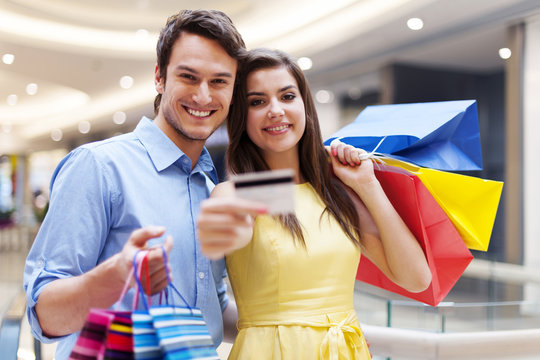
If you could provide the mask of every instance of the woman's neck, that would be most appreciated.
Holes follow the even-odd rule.
[[[285,169],[289,168],[294,170],[295,174],[294,180],[297,184],[305,182],[302,175],[300,171],[299,160],[298,154],[290,152],[288,153],[276,153],[269,155],[265,154],[264,158],[271,170]]]

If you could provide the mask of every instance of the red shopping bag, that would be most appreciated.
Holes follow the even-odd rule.
[[[425,291],[418,293],[409,292],[391,281],[366,257],[362,257],[359,265],[356,278],[361,281],[430,305],[435,306],[440,303],[449,292],[466,269],[473,257],[451,221],[418,177],[402,169],[382,164],[375,164],[375,174],[390,201],[410,230],[419,242],[426,256],[427,261],[432,274],[432,281],[430,285]]]

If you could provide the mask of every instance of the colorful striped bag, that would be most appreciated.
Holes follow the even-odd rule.
[[[149,303],[151,306],[151,297],[145,295],[141,282],[142,268],[147,265],[147,261],[148,251],[139,251],[134,255],[133,264],[135,278],[137,285],[137,294],[136,299],[141,298],[144,308],[139,310],[134,310],[132,314],[133,330],[133,344],[134,358],[137,360],[160,360],[163,358],[162,353],[153,323],[152,318],[148,311]],[[146,283],[149,288],[149,276],[147,269],[146,274]],[[133,308],[137,309],[137,305]]]
[[[117,310],[118,305],[124,297],[130,285],[132,276],[131,273],[125,284],[119,300],[113,309],[100,309],[92,308],[83,327],[68,360],[130,360],[134,359],[133,352],[133,343],[132,328],[131,311],[121,311]]]
[[[191,359],[220,360],[201,312],[198,308],[191,307],[172,283],[166,265],[169,286],[164,290],[165,300],[165,304],[152,306],[147,304],[144,296],[141,297],[142,301],[150,316],[161,351],[163,359],[170,360]],[[169,300],[172,300],[175,295],[180,299],[185,306],[180,306],[169,304]],[[148,319],[145,315],[144,320],[144,324],[150,334]],[[168,263],[166,251],[162,248],[164,263]],[[138,353],[137,335],[135,335],[135,353]],[[134,330],[139,327],[134,313]],[[138,281],[139,291],[144,295],[140,281]],[[141,329],[143,323],[141,320]],[[144,314],[136,314],[139,316]]]

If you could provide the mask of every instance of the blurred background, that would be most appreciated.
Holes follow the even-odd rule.
[[[228,0],[92,0],[0,0],[0,289],[5,295],[0,301],[0,316],[6,317],[21,289],[23,260],[47,207],[50,176],[61,158],[77,145],[131,131],[143,115],[153,117],[155,46],[158,35],[168,16],[182,9],[211,8],[222,10],[230,16],[250,49],[261,46],[282,49],[296,56],[304,69],[316,101],[324,137],[351,122],[367,105],[477,99],[484,168],[469,175],[505,182],[488,252],[473,252],[475,258],[442,307],[430,308],[358,283],[356,298],[360,321],[368,325],[417,329],[431,333],[540,329],[540,192],[538,188],[540,143],[535,137],[540,131],[540,0]],[[228,138],[224,129],[218,129],[207,145],[219,167]],[[376,340],[373,346],[374,356],[391,356]],[[35,352],[22,347],[18,358],[35,358]]]

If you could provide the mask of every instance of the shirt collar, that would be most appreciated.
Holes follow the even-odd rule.
[[[183,158],[189,158],[167,137],[165,133],[155,125],[151,119],[143,116],[141,120],[135,129],[134,132],[146,149],[156,169],[161,171],[178,162]],[[204,147],[198,162],[194,168],[194,172],[200,171],[205,172],[210,175],[215,183],[217,180],[217,174],[209,152]],[[189,168],[191,168],[191,162],[188,160]]]

